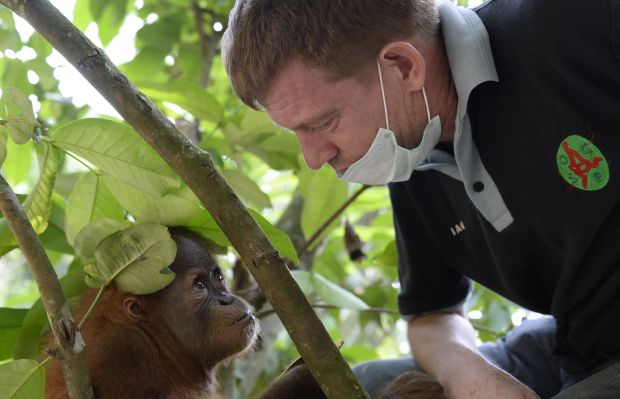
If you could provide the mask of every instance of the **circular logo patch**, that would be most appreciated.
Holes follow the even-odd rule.
[[[583,137],[576,135],[571,135],[562,141],[557,153],[557,162],[559,173],[569,184],[582,190],[593,191],[601,189],[607,185],[609,178],[609,170],[607,161],[600,150],[592,143]]]

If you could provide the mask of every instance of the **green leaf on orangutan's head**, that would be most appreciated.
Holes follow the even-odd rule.
[[[173,281],[175,275],[170,273],[168,268],[174,260],[176,255],[176,243],[170,236],[168,229],[164,225],[152,224],[140,224],[112,234],[101,241],[95,251],[95,266],[86,271],[90,276],[89,283],[104,279],[106,285],[114,282],[118,289],[124,292],[140,295],[152,293],[162,289]]]
[[[40,124],[36,119],[34,115],[31,102],[25,94],[16,88],[9,87],[3,89],[2,97],[0,100],[0,118],[2,121],[0,124],[0,130],[6,130],[14,142],[18,144],[23,144],[27,142],[35,136],[35,128],[40,128]]]
[[[95,250],[98,244],[106,237],[118,231],[123,230],[131,226],[131,222],[123,220],[118,220],[105,218],[91,222],[82,228],[75,238],[74,248],[77,256],[83,259],[93,259],[95,254]]]
[[[99,273],[94,264],[88,264],[84,266],[85,280],[86,285],[91,288],[97,289],[106,284],[106,279],[103,275]]]

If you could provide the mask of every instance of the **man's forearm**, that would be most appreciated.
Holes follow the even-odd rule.
[[[505,372],[484,359],[477,347],[475,341],[475,331],[467,319],[461,313],[437,313],[433,314],[422,315],[409,322],[408,334],[413,354],[418,365],[438,380],[443,385],[447,398],[488,399],[532,399],[538,397],[531,390]]]
[[[462,314],[455,312],[449,313],[437,313],[419,316],[409,322],[408,331],[408,336],[412,351],[418,365],[441,382],[445,383],[444,379],[450,378],[455,371],[452,366],[460,362],[465,358],[481,356],[475,342],[475,331],[469,322]]]

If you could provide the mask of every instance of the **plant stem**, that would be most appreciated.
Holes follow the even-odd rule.
[[[32,274],[35,279],[57,346],[53,352],[56,359],[60,362],[65,378],[67,388],[70,398],[75,399],[94,398],[84,351],[84,341],[74,321],[61,289],[60,283],[53,267],[43,248],[39,239],[14,192],[0,173],[0,208],[27,261]]]
[[[306,242],[298,251],[298,257],[301,257],[315,242],[334,220],[340,216],[344,211],[350,205],[366,190],[372,186],[364,185],[359,189],[340,207],[324,222]]]
[[[400,315],[398,311],[390,309],[377,307],[367,307],[369,308],[354,310],[358,312],[381,313],[396,315]],[[311,306],[316,309],[344,310],[344,309],[334,305],[324,304],[312,304]],[[274,309],[270,309],[264,311],[257,314],[256,317],[260,319],[270,316],[274,313]]]
[[[82,328],[84,324],[90,316],[93,310],[94,310],[96,306],[99,302],[107,287],[107,285],[102,285],[104,286],[101,286],[95,298],[91,304],[89,308],[82,318],[79,323],[78,328]]]

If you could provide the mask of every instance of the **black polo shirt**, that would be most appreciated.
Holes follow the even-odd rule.
[[[390,184],[398,247],[401,288],[399,307],[404,316],[450,307],[465,300],[472,279],[529,309],[555,316],[558,322],[558,353],[587,356],[602,354],[608,357],[620,357],[620,98],[620,0],[492,0],[475,10],[487,30],[493,59],[499,82],[488,80],[477,85],[465,100],[467,113],[461,122],[470,131],[471,139],[455,140],[454,157],[447,153],[436,153],[432,156],[449,160],[424,165],[406,182]],[[489,216],[489,202],[508,209],[508,222],[498,225]],[[472,141],[477,152],[471,157],[458,156],[468,141]],[[467,170],[473,170],[489,179],[476,181]],[[453,69],[456,64],[451,61],[455,83],[462,73]],[[475,197],[497,189],[483,201]]]

